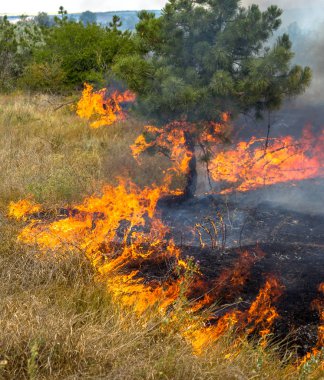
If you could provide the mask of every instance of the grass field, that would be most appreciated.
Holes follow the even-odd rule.
[[[18,243],[16,237],[23,223],[14,222],[6,217],[8,202],[32,196],[48,208],[55,208],[80,200],[85,196],[99,191],[104,183],[114,184],[118,176],[131,179],[140,185],[146,185],[159,180],[168,163],[160,157],[147,157],[140,166],[132,158],[129,147],[139,133],[144,121],[137,121],[131,118],[115,126],[94,130],[89,128],[86,122],[76,117],[69,107],[53,110],[62,100],[42,95],[30,97],[26,95],[17,94],[0,97],[0,323],[0,379],[7,379],[193,379],[261,379],[310,379],[319,380],[324,378],[318,362],[310,363],[300,369],[296,367],[294,351],[279,358],[277,345],[265,350],[242,337],[236,344],[235,355],[231,350],[235,332],[225,336],[199,356],[193,354],[191,346],[179,334],[175,325],[168,326],[168,320],[152,310],[147,316],[139,317],[114,302],[104,284],[95,281],[92,267],[85,258],[75,252],[58,258],[52,255],[38,256],[36,247],[28,247]]]

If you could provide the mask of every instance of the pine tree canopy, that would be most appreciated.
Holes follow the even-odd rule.
[[[289,36],[285,34],[274,40],[272,35],[280,27],[282,11],[275,5],[262,12],[256,4],[246,8],[242,7],[239,0],[170,0],[163,10],[161,17],[156,18],[154,14],[144,11],[139,13],[140,20],[136,27],[136,37],[139,48],[136,54],[123,57],[115,62],[113,69],[116,74],[124,80],[132,90],[138,93],[140,108],[146,115],[150,115],[162,121],[167,121],[185,118],[189,121],[218,120],[224,111],[229,111],[234,116],[242,112],[254,111],[259,116],[263,111],[279,109],[285,97],[299,95],[311,82],[311,68],[292,64],[293,52]]]

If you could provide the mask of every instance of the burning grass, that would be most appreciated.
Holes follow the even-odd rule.
[[[157,177],[167,166],[160,158],[147,160],[138,168],[128,148],[136,137],[142,124],[131,120],[108,128],[92,130],[67,110],[61,109],[57,114],[48,103],[54,99],[17,96],[13,98],[3,97],[0,101],[3,112],[0,126],[6,138],[1,141],[0,152],[2,159],[0,193],[2,206],[14,199],[30,198],[11,205],[11,214],[21,221],[15,222],[0,215],[0,233],[2,240],[0,251],[0,289],[2,296],[0,302],[0,376],[5,379],[20,378],[37,379],[90,378],[137,379],[232,378],[281,379],[309,378],[318,379],[322,376],[319,360],[314,358],[297,368],[293,352],[279,359],[279,347],[265,341],[277,313],[273,303],[280,295],[282,286],[274,279],[269,277],[248,309],[242,311],[234,309],[218,318],[210,318],[210,310],[198,313],[201,308],[212,307],[217,298],[217,292],[209,297],[198,297],[198,306],[191,299],[189,289],[199,286],[199,271],[190,260],[183,260],[172,240],[166,238],[168,231],[155,213],[156,201],[165,191],[165,178]],[[242,254],[243,265],[234,265],[233,269],[219,278],[224,282],[233,281],[239,288],[247,277],[252,262],[249,256]],[[167,269],[167,275],[143,281],[146,266],[158,260],[158,267]],[[49,210],[66,204],[69,200],[75,204],[63,218]],[[116,176],[129,178],[140,185],[121,183],[116,187]],[[247,338],[245,327],[248,334],[256,332],[260,337],[259,343]],[[107,184],[98,196],[89,196],[80,204],[80,197],[99,192],[103,183]],[[67,191],[62,191],[62,182],[68,177]],[[27,217],[35,213],[33,221]],[[152,179],[158,183],[152,187]],[[32,223],[26,226],[26,220]],[[19,233],[20,243],[16,238]]]
[[[242,336],[240,340],[235,340],[235,350],[233,350],[234,330],[228,333],[198,356],[192,353],[192,349],[178,332],[178,328],[187,317],[178,309],[179,323],[172,326],[168,319],[151,310],[140,317],[112,302],[113,297],[103,285],[93,280],[93,271],[87,260],[76,251],[59,258],[48,255],[39,260],[32,249],[17,244],[16,235],[19,226],[7,223],[1,224],[0,231],[2,238],[0,257],[1,300],[0,335],[1,346],[0,367],[0,379],[59,379],[72,378],[155,379],[165,378],[181,379],[198,377],[202,379],[218,378],[295,379],[299,376],[296,367],[289,363],[289,356],[283,361],[278,359],[275,347],[267,349],[256,348]],[[320,379],[320,373],[314,369],[315,365],[307,370],[312,374],[304,378]]]

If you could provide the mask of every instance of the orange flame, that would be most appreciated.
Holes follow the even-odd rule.
[[[324,347],[324,300],[322,299],[323,300],[318,300],[314,301],[313,307],[318,310],[320,319],[320,325],[318,329],[318,338],[317,347],[322,348]],[[324,282],[319,285],[318,289],[324,296]]]
[[[236,326],[238,330],[243,330],[247,325],[249,334],[258,332],[262,339],[261,345],[266,346],[266,336],[270,333],[274,320],[279,317],[278,313],[272,304],[277,301],[282,292],[282,288],[277,279],[273,277],[269,277],[265,284],[260,290],[257,296],[248,310],[244,311],[236,310],[232,310],[217,319],[215,324],[211,318],[210,326],[206,327],[198,326],[205,323],[201,319],[196,325],[190,326],[182,333],[191,343],[196,354],[201,354],[206,347],[220,338],[225,333]]]
[[[41,207],[40,205],[33,202],[33,201],[29,199],[25,199],[17,202],[10,202],[8,216],[9,216],[18,220],[26,220],[27,216],[36,213],[40,211]]]
[[[221,143],[228,129],[227,123],[229,119],[229,115],[225,112],[222,116],[222,122],[218,123],[210,122],[203,122],[195,124],[184,121],[175,121],[160,128],[149,125],[144,127],[144,131],[136,140],[134,144],[130,146],[134,158],[138,160],[140,155],[146,151],[153,151],[168,157],[172,163],[165,177],[164,182],[170,184],[174,174],[179,175],[183,174],[186,175],[189,171],[189,165],[194,153],[187,145],[186,135],[190,135],[192,139],[200,144],[207,145],[211,143]],[[179,189],[177,193],[182,193]]]
[[[134,158],[137,159],[144,152],[150,149],[154,149],[159,153],[169,157],[173,164],[172,168],[169,170],[179,174],[186,174],[189,168],[189,164],[192,154],[186,147],[185,135],[186,123],[174,122],[162,128],[158,128],[153,126],[145,126],[143,134],[139,136],[131,147]]]
[[[305,127],[301,140],[296,140],[292,136],[288,136],[275,139],[271,139],[267,149],[264,149],[265,139],[258,139],[253,136],[249,142],[239,142],[233,150],[218,152],[211,162],[210,169],[213,180],[228,183],[228,188],[221,193],[227,193],[234,190],[243,191],[253,190],[266,185],[312,178],[324,175],[324,156],[323,152],[324,140],[324,132],[318,138],[312,135],[310,127]]]
[[[219,318],[216,324],[206,327],[202,327],[198,328],[195,326],[187,331],[184,332],[184,336],[191,342],[194,352],[199,355],[211,344],[218,340],[221,336],[227,332],[232,328],[239,322],[240,312],[234,311],[235,312],[230,312]]]
[[[168,229],[156,215],[156,204],[161,195],[167,191],[166,187],[156,187],[140,189],[133,184],[121,181],[117,187],[108,186],[104,188],[101,196],[95,196],[86,198],[83,203],[75,206],[69,216],[64,219],[52,221],[33,220],[20,232],[19,239],[24,242],[31,244],[37,243],[40,250],[67,250],[72,251],[76,248],[83,251],[97,271],[99,278],[105,281],[111,292],[125,306],[132,306],[137,312],[142,313],[147,309],[159,303],[159,310],[165,310],[178,297],[182,280],[179,270],[186,270],[186,261],[180,258],[180,250],[175,245],[173,241],[164,239]],[[174,269],[173,280],[166,278],[160,282],[153,280],[144,280],[138,270],[145,262],[148,266],[150,262],[163,266],[167,262],[169,267]]]
[[[238,294],[242,289],[249,277],[252,266],[264,256],[264,253],[259,249],[253,254],[247,251],[240,251],[238,259],[234,263],[232,267],[224,269],[218,277],[209,284],[205,281],[196,281],[192,287],[191,294],[197,291],[205,294],[202,296],[197,298],[196,304],[191,309],[195,312],[211,305],[215,302],[224,299],[228,300]],[[189,291],[188,297],[192,298]]]
[[[182,295],[191,298],[190,289],[184,290],[183,286],[188,286],[186,271],[190,270],[190,265],[181,256],[181,252],[172,239],[167,239],[168,229],[156,214],[156,204],[161,195],[168,190],[164,187],[156,187],[140,189],[133,184],[121,181],[117,187],[107,186],[103,189],[101,196],[88,197],[80,204],[73,207],[69,215],[64,219],[52,221],[33,220],[21,231],[19,239],[26,243],[37,244],[40,250],[54,250],[58,252],[66,250],[72,253],[75,248],[83,251],[96,270],[98,279],[104,281],[112,294],[124,307],[130,307],[140,314],[151,308],[156,306],[162,315],[168,313],[172,304]],[[258,259],[246,252],[242,252],[238,260],[231,269],[224,271],[212,285],[216,290],[211,289],[208,296],[204,297],[203,302],[196,300],[183,305],[189,319],[180,329],[180,333],[191,342],[195,352],[199,353],[210,343],[215,341],[227,331],[237,325],[241,330],[247,325],[250,332],[258,332],[263,336],[269,332],[274,320],[278,315],[271,303],[279,297],[279,283],[274,279],[268,279],[248,311],[232,310],[219,317],[193,316],[198,310],[214,301],[228,289],[228,284],[240,290],[248,277],[251,265]],[[145,276],[143,271],[151,266],[155,268],[166,267],[168,272],[158,279]],[[200,281],[202,290],[204,287],[204,281],[200,272],[195,269],[194,274]],[[172,318],[176,321],[178,317],[174,313]],[[199,281],[194,280],[194,287]]]
[[[259,292],[259,293],[255,300],[251,305],[248,311],[247,320],[249,324],[253,326],[249,328],[248,332],[251,333],[255,331],[259,331],[259,333],[262,338],[262,344],[266,346],[266,336],[270,334],[272,326],[274,322],[279,316],[277,312],[275,307],[272,306],[272,303],[277,301],[281,294],[283,289],[281,285],[275,277],[269,277],[264,286]]]
[[[89,84],[85,83],[83,93],[82,91],[82,96],[77,104],[77,116],[93,121],[89,124],[93,128],[97,128],[103,126],[107,126],[111,125],[117,121],[125,119],[125,113],[122,108],[122,103],[130,103],[135,101],[135,94],[128,91],[121,93],[114,91],[110,96],[106,98],[107,91],[106,87],[96,92],[93,91],[93,87]]]
[[[312,302],[311,307],[313,310],[317,310],[319,314],[320,323],[318,327],[318,338],[316,346],[301,359],[298,366],[303,366],[307,363],[314,358],[320,360],[322,364],[321,367],[324,371],[324,348],[323,350],[324,344],[324,298],[320,299],[316,299]],[[324,295],[324,282],[319,285],[318,290],[320,292]]]

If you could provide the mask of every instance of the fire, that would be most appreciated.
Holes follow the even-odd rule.
[[[18,220],[24,220],[28,217],[26,216],[39,212],[41,208],[41,205],[37,204],[30,199],[25,199],[17,202],[11,202],[9,205],[9,210],[8,215]]]
[[[172,175],[188,174],[190,162],[195,152],[188,145],[187,136],[189,136],[207,151],[210,144],[218,144],[222,142],[229,130],[228,125],[229,115],[223,112],[221,122],[218,123],[212,122],[190,123],[186,121],[175,121],[159,128],[159,127],[149,125],[144,127],[143,133],[139,135],[134,144],[130,148],[135,159],[138,160],[140,155],[146,151],[150,152],[155,152],[168,157],[173,164],[166,175],[166,180],[169,184],[172,179]]]
[[[94,196],[86,198],[81,204],[74,206],[68,216],[64,219],[51,221],[33,220],[20,232],[19,239],[28,244],[37,244],[41,251],[53,250],[58,251],[72,251],[77,248],[86,255],[96,270],[100,279],[105,282],[111,293],[126,307],[132,306],[136,312],[141,313],[158,303],[161,311],[167,309],[179,295],[182,279],[181,273],[186,269],[186,261],[180,258],[180,250],[175,245],[172,239],[166,240],[168,229],[156,214],[156,205],[158,200],[167,189],[163,187],[156,187],[140,189],[132,183],[127,183],[121,180],[117,187],[109,186],[104,187],[101,196]],[[164,275],[161,281],[145,279],[139,270],[143,265],[159,266],[168,268],[169,276]],[[18,218],[18,214],[11,213]]]
[[[234,149],[225,151],[219,151],[212,160],[210,166],[211,175],[214,181],[223,182],[228,184],[228,188],[222,191],[222,193],[227,193],[235,190],[245,192],[243,191],[253,190],[263,186],[279,183],[313,178],[323,176],[324,158],[323,154],[324,138],[324,131],[320,137],[313,136],[310,127],[306,127],[300,140],[296,140],[291,136],[287,136],[270,140],[269,145],[265,151],[265,139],[258,139],[253,137],[247,142],[239,142]]]
[[[192,154],[186,147],[185,135],[186,123],[174,122],[162,128],[160,128],[153,126],[146,126],[142,135],[139,136],[131,147],[134,158],[137,159],[142,153],[151,149],[156,151],[160,154],[167,156],[173,164],[169,171],[179,174],[186,174],[189,169],[189,164]]]
[[[234,149],[224,150],[222,143],[228,139],[228,134],[230,130],[229,124],[230,116],[225,112],[220,123],[209,122],[193,123],[182,121],[170,123],[160,128],[153,126],[146,126],[142,135],[140,135],[131,147],[133,155],[137,160],[144,151],[155,151],[170,158],[173,165],[170,171],[177,174],[187,174],[189,170],[189,164],[193,154],[186,144],[185,134],[189,133],[194,139],[205,157],[211,157],[207,170],[214,181],[225,184],[226,188],[220,191],[221,195],[235,190],[243,192],[278,183],[284,183],[320,177],[324,177],[324,132],[319,136],[313,135],[310,125],[305,127],[300,140],[288,135],[283,137],[270,139],[266,149],[266,139],[253,137],[248,141],[239,142]]]
[[[184,335],[192,344],[195,353],[200,354],[206,347],[220,338],[224,334],[235,327],[239,331],[244,331],[247,327],[247,334],[258,332],[262,340],[261,345],[266,347],[266,337],[270,334],[272,326],[275,320],[279,315],[273,305],[282,293],[283,288],[277,279],[273,277],[269,277],[248,310],[243,311],[237,310],[232,310],[219,317],[210,318],[209,322],[209,326],[202,327],[196,324],[184,331]],[[199,320],[200,324],[207,322]]]
[[[77,104],[77,115],[88,120],[92,120],[90,124],[91,128],[97,128],[103,126],[107,126],[111,125],[117,121],[125,119],[125,113],[122,107],[122,103],[131,103],[135,101],[135,94],[129,91],[128,90],[122,93],[115,91],[107,97],[108,92],[106,88],[104,88],[96,92],[93,91],[93,87],[89,84],[85,83],[81,98]]]
[[[234,262],[233,266],[223,270],[219,276],[209,284],[202,281],[196,281],[191,292],[197,292],[204,295],[197,297],[197,301],[191,311],[197,311],[209,306],[222,299],[226,300],[230,300],[234,297],[239,294],[249,277],[252,266],[261,259],[265,255],[259,248],[254,254],[247,251],[240,251],[238,255],[238,259]],[[190,295],[189,293],[189,298],[194,298]]]
[[[197,328],[193,328],[192,331],[185,331],[184,336],[191,342],[194,352],[199,356],[203,351],[207,347],[212,343],[218,340],[221,336],[227,332],[237,324],[240,316],[240,312],[235,311],[225,314],[223,317],[219,318],[216,324],[206,327]]]
[[[318,329],[318,339],[317,346],[320,348],[324,347],[324,300],[320,301],[314,301],[313,307],[317,309],[319,313],[320,323],[321,323]],[[324,296],[324,282],[320,284],[318,289]]]
[[[323,349],[324,345],[324,298],[320,299],[316,299],[312,302],[311,307],[314,310],[318,310],[320,323],[318,327],[318,337],[316,346],[312,350],[312,351],[306,354],[301,360],[299,364],[302,366],[308,363],[312,359],[314,358],[321,361],[322,365],[322,369],[324,370],[324,353]],[[319,285],[318,290],[324,297],[324,282]]]
[[[107,277],[107,286],[117,300],[122,303],[125,307],[129,307],[139,314],[143,314],[147,310],[158,304],[158,308],[161,313],[165,313],[169,306],[179,297],[180,291],[181,279],[174,282],[166,283],[161,286],[161,284],[152,282],[149,284],[145,284],[141,278],[137,276],[139,271],[133,271],[128,275],[119,275],[111,278]]]
[[[262,344],[266,346],[266,336],[270,334],[272,326],[274,322],[279,316],[275,308],[271,303],[276,302],[282,293],[283,288],[279,282],[275,277],[269,277],[266,282],[263,288],[260,290],[258,295],[255,300],[251,305],[248,311],[247,320],[249,325],[253,324],[248,330],[249,334],[255,331],[258,331],[262,339]]]
[[[237,298],[248,280],[252,268],[264,255],[260,249],[254,252],[240,251],[235,262],[215,279],[206,279],[192,261],[183,258],[181,250],[169,236],[171,232],[159,216],[157,209],[158,200],[171,192],[169,187],[173,174],[187,174],[193,151],[189,148],[186,134],[190,133],[198,144],[220,144],[225,135],[224,129],[229,121],[229,114],[223,114],[221,122],[193,124],[183,121],[170,123],[162,128],[147,126],[131,148],[136,159],[145,151],[154,150],[169,157],[173,164],[167,173],[162,185],[140,188],[131,182],[120,179],[117,186],[105,186],[99,194],[85,198],[82,203],[71,206],[67,211],[66,217],[59,219],[42,219],[39,214],[43,207],[28,200],[10,204],[8,216],[27,221],[27,216],[34,214],[20,233],[19,240],[27,244],[36,244],[41,252],[52,251],[57,254],[79,250],[86,256],[94,268],[97,280],[104,282],[117,302],[141,315],[153,308],[176,324],[180,323],[179,332],[192,346],[195,353],[200,354],[209,345],[234,328],[239,334],[260,335],[262,347],[267,344],[267,336],[271,333],[275,320],[280,317],[275,306],[284,288],[275,277],[269,276],[248,307]],[[213,160],[210,169],[214,179],[228,182],[239,190],[244,191],[268,184],[318,176],[321,171],[323,137],[315,141],[309,130],[305,130],[302,138],[299,142],[288,136],[282,139],[272,140],[266,152],[262,145],[265,140],[252,138],[250,142],[238,144],[237,151],[219,152]],[[120,103],[134,100],[133,95],[127,92],[122,94],[114,93],[106,99],[106,88],[94,93],[92,86],[86,84],[78,106],[78,115],[94,121],[90,125],[95,128],[104,125],[109,125],[125,116]],[[319,328],[318,348],[323,345],[324,332],[323,323]],[[313,306],[319,310],[322,323],[324,319],[322,303],[316,301]],[[183,319],[177,313],[176,306],[181,300]],[[226,301],[226,306],[216,308],[215,303]],[[319,289],[324,293],[324,283]],[[278,174],[279,167],[285,174]]]
[[[181,303],[187,319],[179,329],[180,334],[191,343],[195,352],[199,353],[210,343],[215,341],[235,326],[243,331],[244,326],[248,326],[250,332],[262,332],[269,331],[273,322],[277,315],[270,303],[278,298],[277,284],[276,280],[268,280],[251,306],[249,310],[242,311],[235,307],[219,316],[210,313],[197,315],[198,311],[221,299],[233,287],[231,298],[235,297],[235,292],[242,288],[249,275],[251,266],[261,257],[263,253],[251,254],[242,251],[233,267],[220,274],[219,278],[211,282],[206,280],[194,263],[181,257],[181,250],[168,235],[169,230],[160,219],[156,208],[158,199],[169,190],[165,187],[139,188],[134,184],[120,180],[119,186],[104,186],[101,195],[88,197],[81,203],[70,208],[65,218],[57,220],[44,220],[35,218],[29,222],[19,235],[19,239],[28,244],[36,244],[41,251],[66,252],[70,254],[76,249],[81,250],[89,260],[97,273],[96,278],[104,282],[116,301],[140,314],[155,307],[163,315],[169,314],[174,324],[180,321],[176,311],[172,312],[174,305],[183,298],[189,300]],[[150,273],[157,270],[158,274],[152,277]],[[199,294],[198,298],[194,299],[195,293]]]

